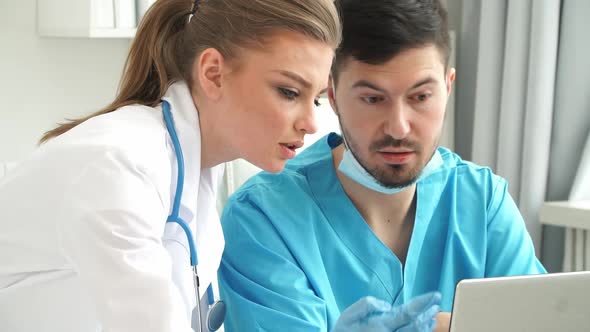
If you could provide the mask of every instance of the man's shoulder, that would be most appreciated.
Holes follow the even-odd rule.
[[[285,169],[279,173],[271,173],[264,171],[262,171],[257,174],[244,183],[236,192],[233,196],[238,196],[263,194],[266,192],[273,192],[278,193],[278,191],[282,192],[282,188],[296,189],[305,184],[305,178],[299,169],[295,170],[291,169]]]
[[[469,208],[478,209],[482,207],[489,208],[493,202],[501,202],[507,194],[508,184],[506,180],[500,176],[495,174],[490,167],[479,165],[470,161],[463,160],[459,155],[445,148],[438,148],[443,160],[443,170],[440,177],[433,177],[433,181],[440,180],[439,184],[440,191],[449,197],[461,197],[469,202]],[[475,203],[480,202],[480,204]]]
[[[444,169],[461,175],[486,176],[498,176],[493,173],[490,167],[486,166],[479,165],[473,162],[464,159],[456,153],[445,147],[439,147],[438,150],[443,160]]]
[[[225,230],[237,230],[257,233],[260,238],[273,238],[273,234],[287,234],[291,238],[312,238],[313,229],[310,225],[322,220],[319,204],[313,192],[307,172],[313,170],[313,165],[286,168],[280,173],[276,174],[261,172],[248,180],[233,194],[229,198],[225,203],[221,219]]]
[[[458,154],[444,147],[439,147],[438,150],[443,160],[443,165],[442,169],[445,175],[444,179],[447,183],[451,182],[456,183],[458,188],[464,189],[468,187],[480,187],[480,189],[484,189],[488,188],[492,190],[499,184],[505,184],[506,180],[500,176],[494,173],[490,167],[479,165],[473,162],[462,159]]]
[[[263,171],[254,176],[247,181],[233,194],[231,198],[236,199],[241,199],[256,200],[256,198],[279,201],[292,198],[310,194],[308,173],[316,171],[319,167],[325,172],[327,168],[333,171],[332,162],[331,149],[327,142],[328,137],[325,137],[308,148],[294,159],[290,161],[280,173],[271,173]]]
[[[308,165],[297,165],[297,167],[287,167],[279,173],[271,173],[263,171],[257,174],[245,182],[230,198],[230,204],[237,200],[247,200],[251,202],[266,201],[264,202],[274,201],[276,202],[288,200],[294,197],[300,198],[310,195],[309,182],[307,174],[313,164]]]

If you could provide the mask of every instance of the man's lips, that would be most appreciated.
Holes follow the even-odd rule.
[[[408,150],[400,151],[400,150],[393,152],[386,150],[381,150],[377,152],[385,162],[389,164],[398,165],[404,164],[408,162],[411,158],[415,156],[415,151],[406,151]]]
[[[386,148],[378,149],[377,152],[384,153],[410,153],[415,151],[413,149],[405,148],[398,148],[388,147],[390,148]]]

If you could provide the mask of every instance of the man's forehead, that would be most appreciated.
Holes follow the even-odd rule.
[[[432,70],[436,71],[440,69],[444,74],[445,65],[442,54],[436,45],[430,45],[405,49],[386,60],[376,64],[366,62],[359,60],[353,56],[349,56],[340,63],[337,75],[354,72],[372,74],[399,74],[425,70]]]
[[[370,82],[375,85],[384,86],[397,86],[398,88],[415,86],[417,82],[421,82],[421,85],[429,83],[439,83],[443,81],[445,76],[444,67],[440,64],[424,64],[405,67],[404,66],[392,68],[391,66],[377,65],[367,65],[362,63],[357,65],[352,64],[345,69],[340,73],[339,79],[341,83],[352,88],[365,85],[356,84],[360,81],[365,82]]]

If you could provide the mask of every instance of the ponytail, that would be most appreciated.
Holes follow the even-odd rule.
[[[192,69],[195,57],[207,48],[216,48],[228,61],[239,56],[239,50],[243,47],[264,47],[265,38],[280,30],[297,32],[324,43],[334,49],[338,46],[341,37],[340,24],[336,8],[332,0],[196,0],[157,0],[148,11],[141,22],[127,58],[117,95],[114,101],[104,109],[81,119],[73,120],[45,133],[40,141],[42,143],[65,132],[83,122],[95,116],[112,112],[121,107],[132,104],[141,104],[154,107],[158,103],[172,82],[183,79],[192,88]],[[189,16],[194,14],[190,21]]]
[[[153,107],[157,105],[171,83],[183,78],[177,64],[181,63],[177,57],[182,32],[188,22],[188,18],[192,8],[192,0],[158,0],[149,9],[142,20],[131,46],[124,68],[117,95],[114,101],[106,107],[99,111],[82,118],[71,120],[45,133],[39,141],[43,143],[66,132],[83,122],[93,117],[112,112],[124,106],[132,104],[141,104]]]

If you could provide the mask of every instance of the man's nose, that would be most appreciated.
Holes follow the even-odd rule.
[[[398,102],[392,106],[392,107],[389,111],[387,119],[385,126],[385,133],[396,139],[400,140],[406,138],[411,131],[410,116],[408,107],[402,102]]]

